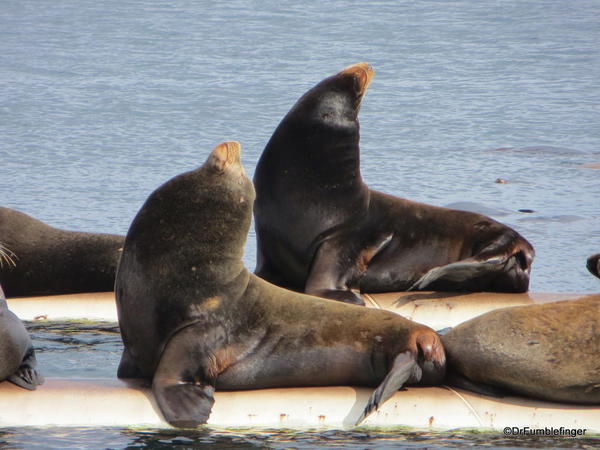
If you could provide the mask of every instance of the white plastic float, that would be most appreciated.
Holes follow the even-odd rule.
[[[600,433],[600,408],[545,402],[517,397],[495,399],[448,387],[419,387],[400,391],[364,422],[366,426],[385,427],[405,426],[420,429],[442,430],[466,428],[501,430],[510,427],[587,429],[586,435]],[[148,386],[139,380],[47,378],[46,383],[31,393],[7,382],[0,383],[0,426],[114,426],[159,427],[168,426],[158,411]],[[295,388],[228,392],[219,390],[208,424],[215,427],[348,428],[354,424],[372,392],[371,388],[335,387]],[[365,295],[367,307],[387,309],[437,329],[452,326],[495,308],[580,298],[583,294],[516,294],[478,293],[462,294],[422,292],[397,292]],[[117,321],[113,292],[8,299],[9,308],[24,320],[92,320]]]
[[[501,430],[510,427],[586,429],[586,436],[600,432],[600,408],[557,404],[509,396],[499,401],[464,391],[443,387],[424,388],[411,388],[397,393],[363,423],[367,426],[380,427],[406,426],[418,429],[441,430],[468,428]],[[147,385],[137,380],[95,379],[68,379],[50,378],[34,392],[26,391],[8,382],[0,383],[0,427],[15,426],[113,426],[166,427]],[[352,427],[366,403],[373,389],[346,387],[268,389],[252,391],[218,391],[208,425],[215,427],[322,428],[334,428],[339,429]]]
[[[491,293],[483,292],[462,294],[434,292],[391,292],[385,293],[364,295],[367,307],[390,310],[417,322],[425,324],[435,329],[450,327],[483,313],[497,308],[578,298],[585,294],[527,293],[521,294]],[[21,320],[68,320],[117,321],[114,292],[101,292],[35,297],[22,297],[8,299],[8,306]]]

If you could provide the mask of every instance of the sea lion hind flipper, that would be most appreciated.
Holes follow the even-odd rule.
[[[45,380],[43,376],[36,371],[35,367],[37,363],[35,357],[34,349],[30,347],[17,371],[8,378],[9,381],[27,390],[35,390],[37,386],[43,384]]]
[[[428,289],[434,282],[443,281],[459,284],[466,281],[477,278],[492,272],[500,272],[506,269],[506,264],[514,260],[506,255],[503,256],[495,256],[491,258],[483,260],[478,260],[474,258],[470,258],[441,266],[435,267],[426,272],[423,276],[410,287],[407,291],[421,290]]]
[[[367,418],[366,417],[376,410],[407,382],[415,372],[420,370],[414,356],[409,350],[398,355],[395,359],[392,368],[385,378],[370,397],[361,415],[356,422],[356,427]]]

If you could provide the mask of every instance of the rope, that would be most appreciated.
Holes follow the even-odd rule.
[[[378,309],[382,309],[380,305],[368,294],[366,293],[362,293],[362,295],[370,304],[373,308]]]
[[[469,402],[458,392],[452,388],[446,385],[442,386],[457,395],[462,401],[477,420],[478,421],[481,428],[485,428],[485,426],[479,415]]]

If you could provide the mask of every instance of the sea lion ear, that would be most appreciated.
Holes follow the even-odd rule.
[[[224,171],[227,167],[240,161],[240,152],[241,146],[239,142],[235,141],[226,141],[214,147],[207,161],[208,166],[220,172]]]

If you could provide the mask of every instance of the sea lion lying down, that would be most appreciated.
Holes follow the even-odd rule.
[[[600,293],[578,299],[552,303],[510,307],[491,311],[458,325],[443,335],[442,339],[448,360],[447,369],[453,383],[465,383],[464,379],[453,377],[457,374],[467,379],[464,387],[485,393],[499,394],[497,389],[550,401],[587,404],[600,404]],[[482,389],[470,382],[486,385]]]

